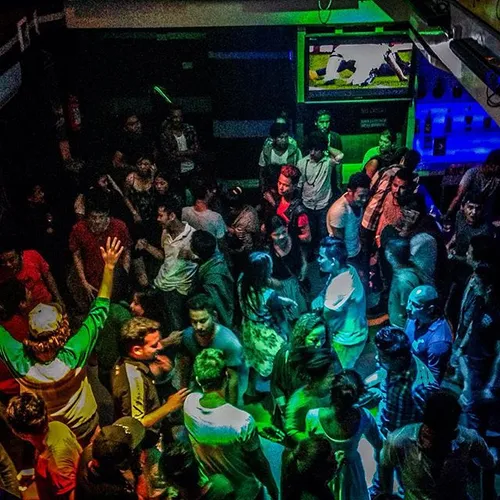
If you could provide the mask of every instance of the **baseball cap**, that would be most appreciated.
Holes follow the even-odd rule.
[[[44,333],[56,331],[60,325],[63,318],[63,312],[61,308],[58,304],[42,304],[42,303],[35,306],[29,314],[29,328],[31,336],[35,338],[44,337]]]
[[[145,429],[140,421],[132,417],[122,417],[111,425],[102,428],[92,445],[92,455],[95,460],[113,464],[118,466],[128,459],[133,451],[140,445],[145,435]]]

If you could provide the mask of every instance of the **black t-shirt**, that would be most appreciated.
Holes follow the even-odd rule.
[[[487,304],[481,303],[477,303],[471,326],[472,330],[466,350],[466,354],[471,357],[477,359],[493,359],[496,355],[496,347],[499,340],[500,342],[500,312],[497,308]],[[482,298],[479,302],[484,302]]]
[[[273,278],[280,280],[285,280],[291,277],[298,277],[300,273],[302,264],[302,259],[301,252],[297,244],[293,243],[290,252],[286,255],[282,257],[278,256],[273,248],[271,250],[271,255],[273,263]]]
[[[134,488],[122,475],[119,471],[105,470],[102,471],[94,469],[89,465],[92,460],[92,450],[90,444],[83,452],[81,456],[77,472],[77,483],[75,493],[75,500],[105,500],[109,499],[124,500],[137,500],[138,498]]]

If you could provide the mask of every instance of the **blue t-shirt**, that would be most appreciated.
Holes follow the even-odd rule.
[[[439,383],[443,379],[451,353],[452,343],[452,334],[448,322],[443,318],[439,318],[427,327],[423,327],[417,328],[416,320],[408,320],[406,325],[405,332],[411,343],[413,353],[423,362],[427,365],[429,369],[436,378]]]

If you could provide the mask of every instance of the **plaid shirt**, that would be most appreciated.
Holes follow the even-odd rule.
[[[431,391],[439,388],[434,377],[430,371],[421,360],[412,355],[412,360],[409,368],[405,372],[399,373],[387,372],[386,377],[381,386],[383,396],[380,408],[379,417],[383,433],[391,432],[406,425],[420,421],[423,414],[423,406],[428,395]]]
[[[175,155],[179,150],[177,141],[170,124],[168,120],[167,120],[162,123],[162,131],[160,137],[160,143],[162,152],[167,155],[167,158],[171,161],[177,161],[177,157]],[[193,126],[183,122],[182,127],[182,132],[186,140],[187,150],[198,151],[199,147],[196,131]]]

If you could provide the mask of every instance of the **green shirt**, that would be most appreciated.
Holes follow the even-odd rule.
[[[97,404],[87,378],[86,363],[96,343],[98,334],[107,318],[109,307],[109,299],[97,298],[93,304],[87,317],[78,331],[68,339],[66,343],[58,352],[53,360],[47,363],[42,363],[27,354],[23,345],[12,337],[4,328],[0,326],[0,358],[6,363],[10,370],[21,386],[21,392],[35,392],[45,400],[50,418],[64,423],[73,430],[92,419],[97,411]]]

